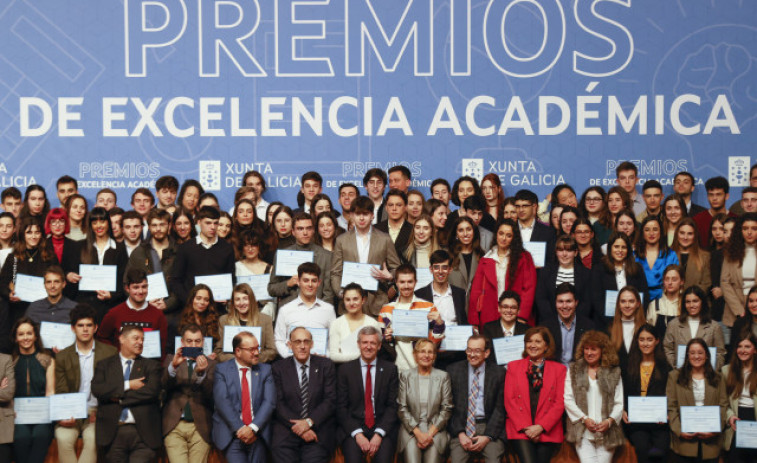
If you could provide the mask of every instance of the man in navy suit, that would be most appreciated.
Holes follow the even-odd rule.
[[[398,429],[398,375],[396,366],[392,363],[376,358],[382,339],[381,333],[376,327],[366,326],[358,332],[358,344],[361,354],[360,358],[343,364],[338,371],[337,394],[338,442],[341,442],[345,463],[365,462],[365,456],[370,456],[373,463],[389,463],[393,461],[396,448]]]
[[[305,462],[310,463],[327,463],[335,447],[336,414],[336,377],[334,364],[328,358],[311,355],[310,351],[313,344],[312,335],[305,327],[298,327],[290,332],[288,344],[293,354],[291,358],[276,362],[273,366],[272,370],[277,396],[277,405],[273,427],[274,462],[287,463]]]
[[[260,348],[258,340],[250,332],[242,332],[233,337],[232,344],[235,358],[216,366],[214,382],[214,391],[215,411],[213,415],[213,425],[212,436],[214,444],[223,451],[228,463],[264,463],[266,459],[266,443],[271,443],[271,428],[269,424],[276,405],[276,393],[270,365],[259,363]]]

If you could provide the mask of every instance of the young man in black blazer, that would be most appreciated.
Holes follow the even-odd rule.
[[[584,332],[595,329],[594,322],[576,312],[579,302],[576,295],[575,287],[569,283],[561,283],[556,290],[556,305],[557,317],[551,318],[542,323],[550,332],[554,339],[556,348],[554,358],[567,366],[575,357],[575,351]],[[573,341],[564,344],[564,336]],[[564,350],[564,346],[569,348]]]

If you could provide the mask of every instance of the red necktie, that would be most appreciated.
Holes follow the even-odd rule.
[[[365,423],[368,428],[373,428],[375,421],[373,405],[372,398],[372,382],[371,369],[372,365],[368,364],[367,367],[367,371],[365,379]]]
[[[242,417],[244,425],[248,425],[252,423],[252,419],[251,396],[248,381],[246,375],[248,368],[241,368],[242,374]]]

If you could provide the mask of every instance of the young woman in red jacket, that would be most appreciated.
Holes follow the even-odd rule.
[[[469,308],[469,324],[481,327],[485,324],[499,318],[498,309],[498,297],[505,289],[514,291],[520,295],[521,301],[518,317],[529,325],[534,326],[534,315],[532,311],[537,280],[535,267],[532,257],[528,251],[524,250],[519,229],[516,222],[510,219],[506,219],[498,223],[496,230],[496,244],[480,261],[471,285]]]

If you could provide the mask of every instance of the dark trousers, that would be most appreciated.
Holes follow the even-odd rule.
[[[233,438],[230,444],[224,451],[224,455],[226,458],[228,463],[264,463],[267,461],[266,448],[262,440],[259,438],[251,445],[244,444],[239,438]]]
[[[50,424],[40,424],[30,425],[18,424],[14,426],[14,438],[13,449],[14,457],[17,462],[32,463],[43,463],[47,454],[49,446],[53,437],[53,426]]]
[[[637,459],[639,463],[645,463],[657,461],[661,461],[665,458],[670,445],[670,432],[667,426],[653,426],[630,426],[626,428],[627,435],[637,454]]]
[[[514,448],[521,463],[536,463],[549,462],[556,451],[559,447],[559,444],[551,443],[535,443],[529,440],[523,439],[512,439],[508,441]]]
[[[343,442],[342,448],[345,463],[361,463],[366,461],[361,449],[357,444],[355,439],[348,435]],[[385,436],[382,441],[378,451],[373,457],[371,463],[392,463],[396,449],[396,443],[389,436]],[[365,437],[369,440],[373,437],[373,433],[365,433]]]
[[[110,448],[104,448],[102,449],[105,454],[105,460],[109,463],[139,463],[152,461],[155,456],[155,451],[147,446],[141,439],[137,430],[136,425],[129,424],[119,426],[115,437],[111,443]]]
[[[274,463],[326,463],[329,461],[331,452],[320,442],[306,442],[290,431],[291,435],[283,439],[274,441],[274,446],[273,459]]]
[[[748,449],[736,448],[735,441],[735,435],[731,445],[731,449],[728,459],[729,463],[749,463],[757,461],[757,449]],[[738,416],[740,420],[751,421],[755,421],[755,408],[749,408],[739,407],[738,412]],[[738,420],[735,424],[738,430]]]

